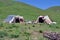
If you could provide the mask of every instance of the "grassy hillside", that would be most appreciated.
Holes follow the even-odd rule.
[[[58,21],[56,22],[60,24],[59,20],[60,22],[60,17],[59,19],[60,15],[60,6],[53,6],[55,7],[51,7],[46,10],[45,10],[48,14],[50,17],[51,18],[56,21]]]
[[[49,8],[46,10],[56,11],[60,11],[60,6],[54,6]]]
[[[52,24],[54,25],[47,25],[46,23],[32,24],[23,24],[25,23],[21,24],[18,23],[14,24],[0,23],[0,40],[36,40],[33,38],[37,38],[37,40],[48,40],[44,38],[43,37],[42,33],[39,32],[42,31],[42,32],[45,31],[49,31],[60,32],[59,29],[60,31],[60,11],[59,13],[60,10],[59,8],[60,8],[60,7],[56,7],[52,7],[46,10],[42,10],[38,8],[36,8],[34,7],[23,3],[10,0],[0,0],[0,21],[5,19],[8,15],[13,15],[11,14],[16,15],[20,15],[24,17],[26,21],[27,20],[36,20],[39,15],[48,15],[52,20],[57,22],[57,24],[56,25]],[[55,10],[59,10],[59,11],[57,11]],[[35,33],[36,33],[36,34],[35,35]]]
[[[0,6],[0,18],[2,18],[3,19],[6,18],[6,16],[13,14],[13,15],[21,15],[24,16],[24,18],[29,20],[35,19],[35,17],[39,16],[40,14],[43,14],[44,12],[43,13],[42,10],[29,5],[23,3],[15,2],[15,1],[12,1],[12,2],[11,1],[8,1],[8,4],[7,1],[4,1],[4,2],[3,1],[0,1],[0,4],[1,6]],[[31,15],[29,16],[29,15]],[[30,17],[30,16],[32,16]],[[33,17],[34,17],[34,18]]]

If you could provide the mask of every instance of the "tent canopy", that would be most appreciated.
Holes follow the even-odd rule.
[[[8,16],[4,21],[8,23],[19,23],[24,21],[24,20],[23,16],[15,15],[8,15]]]
[[[50,19],[48,15],[44,16],[39,16],[36,21],[35,23],[44,23],[44,22],[48,24],[54,24],[52,23],[56,24],[56,22],[54,22]]]

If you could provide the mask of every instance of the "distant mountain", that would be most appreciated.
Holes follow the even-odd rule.
[[[54,6],[49,8],[46,10],[56,11],[60,11],[60,6]]]

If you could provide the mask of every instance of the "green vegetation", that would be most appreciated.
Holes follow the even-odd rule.
[[[35,38],[33,37],[38,37],[38,40],[48,40],[44,38],[43,39],[42,32],[47,31],[49,31],[60,32],[60,8],[59,10],[60,6],[52,7],[46,10],[44,10],[37,8],[34,7],[23,3],[10,0],[0,0],[0,38],[4,38],[0,40],[7,40],[11,39],[12,40],[13,39],[18,40],[32,40]],[[23,16],[25,20],[32,20],[30,21],[36,20],[39,15],[48,15],[52,20],[57,22],[56,26],[55,24],[49,25],[48,25],[44,23],[40,24],[42,23],[38,24],[25,24],[27,25],[23,24],[18,24],[20,23],[12,24],[5,23],[1,22],[9,15],[19,15]],[[34,32],[37,31],[36,34],[36,35],[32,32]],[[15,39],[15,38],[16,38],[17,39]]]

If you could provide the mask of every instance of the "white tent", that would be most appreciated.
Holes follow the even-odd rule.
[[[43,17],[44,19],[44,16],[39,16],[36,21],[35,23],[43,23],[44,21]]]
[[[23,16],[15,15],[9,15],[4,21],[4,22],[11,23],[17,23],[24,22],[24,20]]]
[[[35,23],[44,23],[44,22],[48,24],[54,24],[52,23],[56,24],[56,22],[51,22],[53,21],[49,18],[48,14],[47,16],[39,16],[36,21]]]
[[[56,22],[54,22],[47,16],[49,15],[45,16],[44,15],[44,19],[47,24],[56,24]]]

